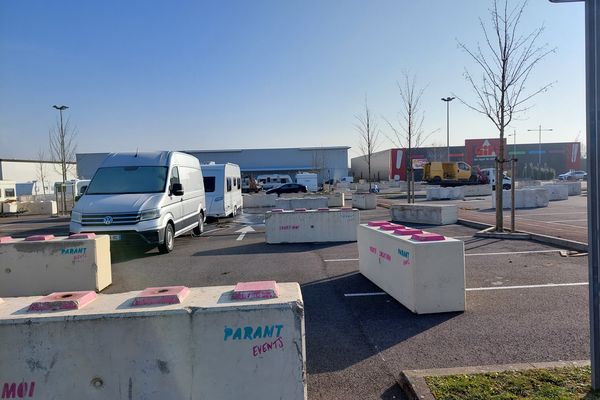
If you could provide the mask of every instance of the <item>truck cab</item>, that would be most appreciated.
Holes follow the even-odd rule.
[[[426,181],[433,184],[469,182],[475,183],[477,180],[476,174],[473,174],[473,171],[470,165],[464,162],[439,162],[430,162],[424,165],[423,178]]]

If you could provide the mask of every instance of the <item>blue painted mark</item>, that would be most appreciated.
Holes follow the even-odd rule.
[[[284,326],[280,324],[275,324],[271,325],[260,326],[252,327],[254,326],[234,327],[224,327],[224,341],[231,340],[248,340],[261,339],[269,337],[280,337]]]
[[[81,254],[85,254],[87,249],[88,248],[82,247],[80,248],[67,248],[61,249],[61,255],[68,255]]]

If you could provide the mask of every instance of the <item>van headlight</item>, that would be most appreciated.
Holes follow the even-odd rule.
[[[71,214],[71,220],[72,222],[81,223],[82,214],[80,212],[72,211]]]
[[[140,221],[144,221],[149,220],[156,219],[160,217],[160,210],[156,209],[152,210],[141,211],[140,215]]]

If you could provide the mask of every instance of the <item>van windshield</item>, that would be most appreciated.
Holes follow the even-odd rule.
[[[86,194],[123,194],[146,193],[159,193],[164,191],[167,178],[167,167],[161,166],[129,166],[125,167],[107,167],[98,169],[88,187]]]

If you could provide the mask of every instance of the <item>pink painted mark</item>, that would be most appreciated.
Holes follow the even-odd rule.
[[[189,293],[189,288],[184,286],[172,286],[168,287],[156,287],[146,288],[135,297],[132,304],[134,306],[160,305],[177,304],[182,303]]]
[[[351,207],[343,207],[342,206],[341,211],[352,211],[355,210]]]
[[[14,239],[10,236],[2,236],[4,237],[0,237],[0,243],[8,243],[12,241]]]
[[[279,297],[279,289],[276,281],[256,281],[254,282],[240,282],[236,284],[231,297],[234,300],[270,299]]]
[[[390,224],[386,225],[383,225],[379,226],[380,231],[381,230],[388,231],[395,231],[393,230],[404,228],[404,226],[403,225],[395,224]]]
[[[96,234],[94,233],[80,233],[78,234],[73,234],[68,237],[67,240],[72,239],[92,239],[96,238]]]
[[[280,213],[284,211],[283,209],[272,209],[271,212],[276,213]]]
[[[418,234],[414,234],[412,237],[413,240],[422,241],[441,241],[445,240],[445,236],[434,233],[426,232],[425,232]]]
[[[56,292],[42,298],[34,302],[29,306],[28,311],[50,311],[73,310],[82,308],[97,298],[96,292],[92,291],[77,291],[73,292]]]
[[[369,221],[368,224],[368,226],[374,227],[378,227],[386,225],[388,225],[391,223],[388,221]]]
[[[317,212],[318,211],[327,211],[328,213],[329,209],[330,208],[318,208]]]
[[[423,231],[418,229],[413,228],[409,228],[405,227],[406,228],[396,229],[394,232],[394,234],[398,235],[411,236],[415,234],[419,234],[424,232]]]
[[[47,241],[51,240],[55,238],[55,236],[51,234],[47,234],[49,235],[35,235],[29,236],[24,240],[27,241]]]
[[[299,212],[305,212],[308,210],[305,208],[295,208],[294,211]]]

